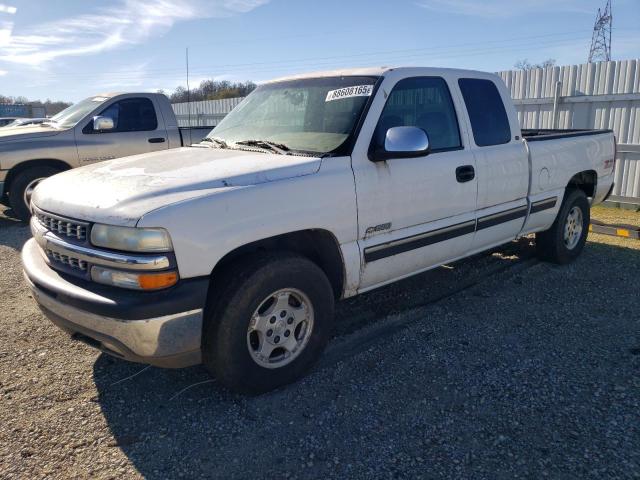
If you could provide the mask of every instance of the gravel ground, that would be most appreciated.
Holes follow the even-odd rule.
[[[637,273],[640,269],[640,242],[592,234],[580,260],[564,268],[534,261],[530,242],[523,240],[469,261],[436,270],[340,304],[336,334],[319,366],[304,380],[276,392],[253,398],[227,394],[199,368],[168,371],[114,360],[68,338],[39,314],[22,279],[18,251],[28,236],[28,229],[0,215],[0,478],[373,478],[640,478],[640,324]]]

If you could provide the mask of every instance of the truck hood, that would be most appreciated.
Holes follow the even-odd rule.
[[[37,138],[53,136],[57,135],[63,131],[52,127],[48,127],[40,125],[29,125],[27,126],[23,126],[4,128],[0,128],[0,143],[2,143],[17,140],[29,140]]]
[[[228,190],[312,174],[319,170],[321,159],[316,157],[292,156],[203,147],[192,147],[138,155],[95,164],[67,171],[41,182],[35,190],[32,198],[35,205],[44,210],[61,215],[78,219],[109,224],[134,226],[144,214],[166,205]]]

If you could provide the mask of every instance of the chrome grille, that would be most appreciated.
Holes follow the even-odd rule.
[[[37,210],[36,209],[35,215],[39,223],[49,230],[61,236],[65,236],[71,238],[81,241],[85,241],[87,237],[88,224],[56,216]]]
[[[45,251],[50,260],[54,262],[58,263],[76,270],[79,270],[83,272],[87,271],[88,266],[87,262],[77,258],[72,257],[68,255],[57,252],[50,249],[46,249]]]

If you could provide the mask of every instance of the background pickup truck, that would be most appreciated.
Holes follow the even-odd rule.
[[[121,358],[175,368],[202,362],[224,385],[239,391],[262,392],[299,378],[318,357],[331,334],[334,302],[533,233],[540,257],[559,263],[571,262],[583,250],[588,232],[590,205],[603,201],[613,185],[615,138],[610,131],[522,131],[504,83],[495,75],[472,71],[425,68],[394,68],[341,71],[290,78],[262,84],[220,123],[205,142],[195,148],[150,153],[65,172],[39,184],[33,194],[32,238],[22,251],[25,274],[38,303],[51,320],[77,338]]]
[[[49,120],[38,125],[8,127],[0,130],[0,202],[11,207],[18,218],[26,221],[30,215],[28,204],[31,193],[39,181],[62,171],[100,161],[138,154],[181,147],[197,143],[210,132],[213,127],[179,128],[168,98],[163,94],[143,93],[98,95],[84,100],[64,110]]]

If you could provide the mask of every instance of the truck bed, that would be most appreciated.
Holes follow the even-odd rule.
[[[612,130],[600,129],[522,129],[522,134],[523,138],[530,142],[535,141],[540,141],[581,136],[612,133]]]
[[[567,186],[573,177],[578,173],[595,176],[592,182],[597,188],[592,194],[592,204],[600,203],[606,196],[610,189],[613,182],[613,172],[615,164],[615,140],[614,133],[610,130],[598,130],[576,129],[567,130],[549,129],[530,130],[525,129],[521,132],[528,146],[531,176],[531,193],[537,195],[543,193],[557,196],[561,199]]]

